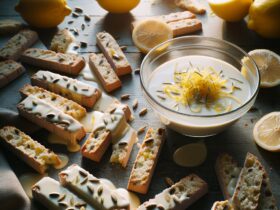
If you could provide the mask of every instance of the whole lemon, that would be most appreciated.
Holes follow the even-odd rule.
[[[139,4],[140,0],[97,0],[97,1],[101,7],[111,13],[127,13],[134,8]]]
[[[66,0],[20,0],[20,2],[16,5],[15,10],[20,13],[23,19],[29,24],[36,27],[43,28],[48,28],[55,27],[61,23],[64,20],[65,16],[69,15],[71,13],[71,9],[67,6]]]
[[[248,14],[251,3],[252,5],[252,0],[208,0],[208,2],[211,8],[216,15],[225,20],[231,22],[239,21],[241,20]]]
[[[255,0],[253,4],[251,6],[249,12],[248,28],[249,28],[255,31],[262,36],[268,38],[280,38],[280,0]]]

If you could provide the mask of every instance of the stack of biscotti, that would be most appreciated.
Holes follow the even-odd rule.
[[[163,128],[156,129],[150,128],[147,132],[140,149],[138,153],[132,170],[130,176],[128,183],[128,190],[134,191],[139,193],[146,194],[148,190],[151,181],[160,153],[162,147],[164,143],[165,137],[165,132]]]
[[[269,178],[264,168],[255,156],[249,153],[246,158],[244,166],[240,174],[240,168],[237,164],[233,157],[228,154],[224,153],[219,156],[216,162],[216,171],[219,182],[225,199],[229,200],[232,198],[234,207],[238,209],[239,208],[260,209],[258,210],[269,209],[277,210],[276,201],[272,193]],[[240,200],[246,195],[246,202]],[[237,181],[237,176],[238,177],[238,184]]]
[[[49,165],[57,166],[62,162],[57,155],[42,145],[38,142],[34,140],[29,136],[24,133],[18,129],[10,126],[7,126],[0,129],[0,135],[1,143],[14,153],[21,159],[34,169],[41,174],[44,174]]]
[[[174,37],[188,34],[196,32],[201,30],[202,28],[202,24],[200,20],[196,19],[196,16],[192,13],[188,11],[183,11],[185,12],[180,12],[172,13],[165,15],[153,17],[153,18],[161,20],[169,25],[173,32],[173,35]],[[132,24],[132,31],[135,27],[141,20],[137,21],[134,21]]]
[[[63,171],[59,174],[60,183],[65,187],[69,189],[75,193],[89,204],[99,209],[109,210],[112,209],[118,210],[123,209],[130,209],[130,204],[128,198],[124,197],[118,190],[109,189],[111,188],[105,183],[104,183],[99,179],[94,176],[87,171],[75,164],[69,167]]]
[[[1,61],[0,64],[0,88],[5,86],[9,83],[14,80],[18,77],[25,72],[25,68],[19,63],[16,62],[12,60],[7,60],[5,61]]]
[[[106,32],[100,32],[96,35],[97,39],[97,44],[108,61],[113,69],[119,77],[120,76],[132,73],[132,71],[131,67],[125,55],[115,39],[114,40],[113,36]]]
[[[67,29],[62,29],[64,30],[59,30],[54,36],[51,42],[50,46],[50,50],[61,53],[66,53],[67,50],[69,45],[74,41],[74,37],[72,35]]]
[[[77,140],[81,140],[86,134],[85,130],[81,123],[69,115],[66,114],[56,107],[45,101],[36,97],[30,95],[27,97],[17,105],[18,110],[20,115],[34,123],[59,136],[66,140],[69,145],[76,146],[77,144]]]
[[[101,92],[99,89],[85,83],[72,78],[47,71],[38,71],[38,72],[33,75],[32,74],[31,81],[32,85],[35,85],[61,95],[78,103],[84,106],[91,108],[95,105],[96,101],[100,98],[101,94]]]
[[[77,76],[84,67],[85,66],[85,62],[83,58],[82,57],[75,54],[71,54],[57,53],[53,51],[49,50],[39,49],[35,48],[31,48],[24,51],[21,57],[21,60],[26,63],[34,66],[38,66],[38,67],[63,73]]]
[[[44,177],[32,187],[32,192],[33,198],[40,202],[41,203],[46,207],[49,209],[54,210],[60,210],[64,209],[71,210],[94,210],[95,208],[89,205],[83,200],[70,191],[59,184],[59,182],[49,177]]]
[[[15,60],[15,61],[19,59],[24,51],[31,46],[37,41],[38,37],[37,33],[35,31],[27,30],[23,30],[21,31],[10,39],[0,50],[0,60]]]
[[[136,209],[138,210],[161,209],[178,210],[185,209],[195,202],[204,195],[208,192],[208,187],[207,183],[200,178],[196,174],[191,174],[173,185],[162,192],[156,195],[155,198],[151,199],[143,204]]]
[[[52,92],[50,92],[44,89],[37,86],[32,86],[28,84],[19,90],[21,94],[24,98],[30,95],[31,95],[40,99],[54,106],[59,109],[66,114],[67,114],[78,120],[82,118],[86,115],[86,109],[80,105],[73,101],[65,98]]]

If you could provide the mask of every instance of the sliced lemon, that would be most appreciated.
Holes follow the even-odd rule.
[[[211,8],[216,15],[223,19],[227,21],[233,22],[242,20],[248,13],[249,11],[250,5],[252,4],[252,0],[208,0],[208,2]]]
[[[160,20],[154,19],[145,19],[147,20],[140,21],[133,30],[132,37],[134,43],[139,50],[144,53],[148,53],[152,48],[165,41],[172,38],[173,37],[173,33],[170,27],[164,22]]]
[[[255,142],[261,147],[266,150],[274,152],[280,151],[280,112],[272,112],[262,117],[256,124],[253,131],[253,134]]]
[[[258,49],[249,52],[249,55],[253,58],[257,65],[259,69],[261,78],[261,87],[273,87],[280,84],[280,56],[273,52],[269,50],[263,49]]]

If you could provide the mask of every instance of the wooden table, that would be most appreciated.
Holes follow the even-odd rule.
[[[193,168],[184,168],[176,165],[172,160],[172,156],[175,149],[184,144],[197,141],[197,139],[185,137],[168,129],[168,138],[155,171],[149,191],[145,196],[139,196],[142,202],[154,196],[165,188],[164,177],[169,177],[176,181],[190,173],[196,173],[207,181],[209,185],[209,193],[189,208],[195,210],[209,210],[215,200],[223,200],[214,170],[214,164],[218,154],[221,152],[228,152],[235,156],[241,165],[248,151],[258,156],[266,168],[270,175],[273,191],[280,205],[280,157],[279,153],[270,153],[260,148],[254,143],[252,135],[252,130],[255,123],[260,117],[269,112],[278,110],[280,106],[280,87],[261,90],[257,99],[255,106],[258,109],[254,112],[249,112],[230,128],[218,135],[205,139],[208,151],[208,155],[207,159],[201,166]],[[81,33],[76,39],[82,41],[86,40],[89,43],[87,48],[80,49],[80,54],[85,56],[89,53],[99,51],[96,46],[95,35],[97,32],[105,30],[117,37],[120,44],[128,46],[126,53],[129,61],[134,69],[139,67],[142,60],[143,56],[133,44],[131,38],[130,24],[135,19],[139,19],[150,16],[165,14],[179,10],[172,6],[172,0],[159,0],[153,5],[150,0],[141,0],[140,5],[129,14],[121,15],[114,15],[107,13],[97,5],[96,0],[68,0],[68,4],[73,8],[77,6],[82,8],[86,14],[90,15],[91,21],[87,23],[84,31],[80,30],[81,25],[84,21],[84,17],[74,18],[70,15],[58,28],[71,28],[76,27]],[[280,41],[262,39],[253,32],[248,30],[245,22],[233,23],[227,23],[212,15],[208,7],[207,15],[199,16],[203,23],[203,31],[196,34],[200,35],[209,36],[229,41],[241,47],[247,51],[258,48],[263,48],[270,49],[280,54]],[[110,151],[106,152],[105,156],[99,164],[94,163],[81,157],[80,153],[68,153],[63,146],[50,145],[43,143],[56,151],[67,153],[70,158],[69,164],[74,163],[78,163],[98,177],[103,177],[111,180],[115,183],[117,187],[126,187],[128,178],[138,149],[135,145],[127,168],[123,169],[118,166],[113,166],[109,163]],[[132,99],[127,102],[130,106],[134,98],[138,98],[139,102],[139,106],[135,114],[136,118],[131,124],[136,130],[143,125],[156,126],[160,126],[160,123],[151,110],[142,95],[139,79],[139,75],[133,74],[128,76],[122,77],[123,86],[121,90],[114,92],[114,96],[119,98],[121,94],[127,93],[131,94]],[[20,101],[20,96],[17,90],[25,84],[29,82],[29,74],[27,73],[0,91],[0,107],[16,110],[16,104]],[[15,0],[0,0],[0,19],[6,18],[21,19],[19,15],[13,9],[17,1]],[[18,176],[27,172],[32,172],[32,170],[15,157],[8,154],[6,156]],[[48,46],[51,39],[56,29],[50,30],[37,30],[43,43]],[[148,113],[146,116],[139,118],[138,113],[141,107],[148,107]],[[34,138],[43,140],[47,133],[41,130]],[[56,178],[58,171],[50,170],[49,175]],[[37,203],[33,205],[34,209],[43,209]],[[70,20],[74,20],[74,24],[66,24]],[[141,142],[143,135],[139,136]],[[207,2],[201,0],[202,4]]]

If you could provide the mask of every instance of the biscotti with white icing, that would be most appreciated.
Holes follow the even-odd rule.
[[[69,45],[74,41],[74,38],[70,32],[66,29],[61,29],[63,30],[59,30],[54,36],[51,42],[50,46],[50,50],[61,53],[66,53],[67,50]]]
[[[235,209],[237,209],[256,210],[258,207],[261,190],[263,179],[265,172],[263,167],[259,161],[257,157],[249,153],[248,153],[246,157],[245,162],[240,174],[234,193],[232,199],[232,203]]]
[[[113,148],[112,154],[110,158],[110,162],[113,163],[121,165],[124,169],[126,167],[132,150],[133,146],[137,139],[137,135],[134,129],[129,126],[128,125],[124,133],[124,134],[119,141],[113,143],[112,150]]]
[[[41,174],[44,174],[50,165],[54,166],[58,166],[61,162],[61,161],[57,155],[38,142],[34,140],[23,132],[16,128],[11,126],[6,126],[0,129],[0,135],[1,143],[5,146],[26,163],[34,169]]]
[[[38,40],[38,36],[36,32],[31,30],[22,30],[17,34],[15,35],[10,39],[8,41],[0,50],[0,60],[10,60],[8,59],[15,60],[15,61],[19,59],[24,51],[31,46]]]
[[[89,55],[89,65],[91,69],[101,82],[102,86],[107,92],[111,92],[121,87],[121,82],[114,70],[112,68],[103,54],[97,54],[93,53]]]
[[[86,134],[85,130],[81,123],[69,115],[66,114],[57,108],[42,100],[30,95],[18,104],[17,107],[20,115],[34,123],[44,128],[50,132],[55,134],[61,137],[67,141],[68,145],[73,145],[73,146],[77,144],[77,140],[81,140]]]
[[[221,153],[218,157],[216,161],[215,168],[216,173],[220,187],[222,191],[225,200],[226,199],[230,199],[232,196],[234,192],[237,182],[241,169],[236,162],[233,157],[226,153]]]
[[[208,187],[207,183],[195,174],[191,174],[181,180],[170,187],[164,190],[153,198],[148,201],[143,203],[142,205],[137,208],[137,210],[162,209],[175,210],[184,210],[203,196],[208,192]]]
[[[124,113],[127,123],[128,122],[133,119],[133,116],[131,111],[128,105],[127,104],[123,104],[118,101],[117,99],[113,101],[108,107],[105,111],[106,112],[111,113],[111,114],[115,112],[117,109],[121,109]]]
[[[92,108],[97,101],[100,97],[101,95],[101,91],[95,87],[92,86],[85,83],[69,77],[47,71],[43,71],[41,70],[36,73],[31,77],[31,81],[32,85],[35,85],[41,87],[50,91],[56,93],[76,102],[81,105],[87,107]]]
[[[71,100],[65,98],[52,92],[50,92],[44,89],[37,86],[32,86],[28,84],[26,84],[23,88],[19,89],[21,94],[24,98],[30,95],[34,96],[54,106],[59,109],[66,114],[67,114],[78,120],[82,118],[86,115],[86,109],[77,103]]]
[[[214,203],[211,209],[212,210],[234,210],[233,205],[232,207],[231,203],[227,200],[223,201],[218,201]]]
[[[95,208],[86,203],[86,202],[67,189],[60,185],[59,182],[49,177],[45,177],[38,181],[32,188],[32,192],[33,198],[42,204],[49,209],[54,210],[61,210],[65,209],[70,210],[94,210]]]
[[[14,80],[25,72],[25,68],[19,63],[16,62],[12,60],[7,60],[3,61],[0,61],[0,88],[5,86],[10,83],[10,82]]]
[[[100,127],[91,132],[81,149],[82,156],[92,160],[96,162],[99,162],[104,154],[108,148],[110,144],[112,139],[111,132],[104,127]]]
[[[42,69],[46,69],[66,74],[73,75],[77,76],[84,67],[85,66],[85,62],[83,58],[82,57],[75,54],[71,54],[57,53],[53,51],[49,50],[34,48],[30,48],[26,50],[25,50],[21,57],[21,60],[26,63],[35,66],[39,67]]]
[[[63,171],[59,174],[59,178],[62,185],[68,188],[90,204],[100,210],[109,210],[126,209],[130,209],[129,200],[125,197],[116,190],[112,190],[108,185],[104,183],[99,179],[94,176],[87,171],[75,164],[69,167]]]
[[[144,139],[140,149],[138,152],[134,165],[129,178],[127,189],[139,193],[146,194],[148,190],[154,171],[163,145],[165,140],[165,130],[161,128],[157,129],[149,128]]]
[[[96,35],[97,39],[97,45],[98,45],[112,67],[118,76],[129,74],[132,72],[131,66],[130,65],[126,57],[115,39],[109,33],[105,32],[100,32]]]

